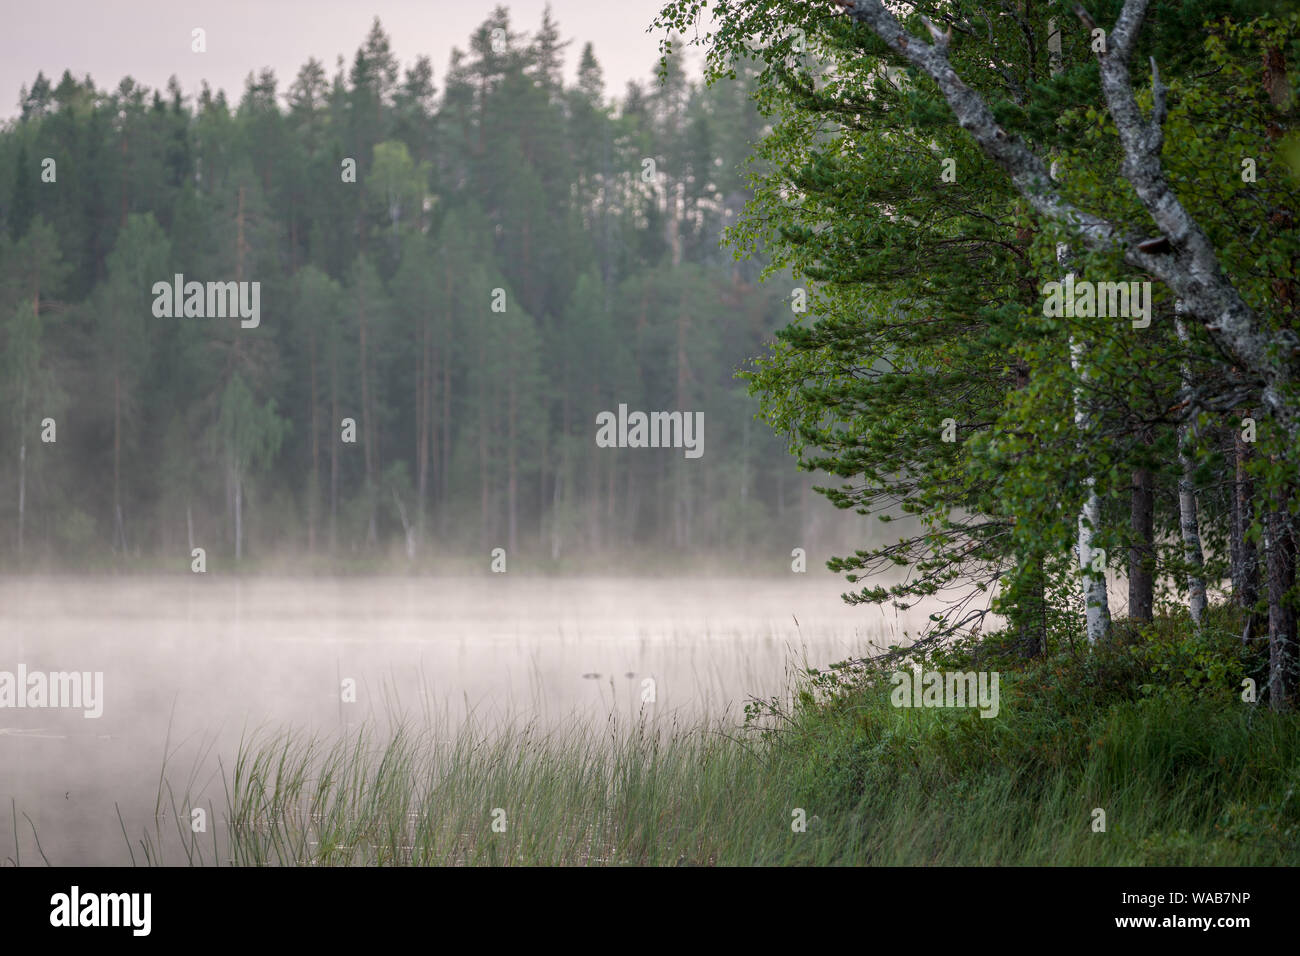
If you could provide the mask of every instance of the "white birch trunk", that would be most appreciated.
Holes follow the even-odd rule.
[[[1085,480],[1088,494],[1078,516],[1077,554],[1081,576],[1086,619],[1086,636],[1091,645],[1105,640],[1108,635],[1110,622],[1107,584],[1104,569],[1094,571],[1093,562],[1098,553],[1093,547],[1095,530],[1100,524],[1100,500],[1095,491],[1095,476],[1089,475]],[[1052,75],[1058,75],[1063,70],[1060,33],[1055,19],[1049,19],[1049,64]],[[1081,439],[1088,431],[1089,419],[1085,407],[1081,385],[1076,385],[1073,396],[1075,425]],[[1069,344],[1071,367],[1080,383],[1087,379],[1084,361],[1084,346],[1071,336]],[[1057,246],[1057,264],[1066,270],[1070,256],[1068,246],[1062,243]],[[1053,181],[1059,178],[1059,161],[1053,157],[1049,171]]]
[[[1088,494],[1078,516],[1077,554],[1083,582],[1083,595],[1086,612],[1086,636],[1091,645],[1105,640],[1109,634],[1110,618],[1107,584],[1104,567],[1100,570],[1093,569],[1093,560],[1101,553],[1093,547],[1095,530],[1100,524],[1100,500],[1095,490],[1095,476],[1089,475],[1085,480]],[[1082,405],[1082,389],[1075,387],[1075,425],[1081,436],[1085,434],[1088,426],[1088,416]],[[1083,346],[1072,338],[1070,344],[1072,369],[1081,380],[1085,377],[1082,362]]]

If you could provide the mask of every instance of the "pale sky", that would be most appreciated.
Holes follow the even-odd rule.
[[[165,89],[168,77],[175,73],[187,95],[196,95],[204,78],[237,104],[248,71],[273,68],[283,95],[309,55],[321,60],[332,78],[340,53],[348,66],[378,14],[404,71],[419,54],[431,55],[440,94],[451,47],[467,49],[469,35],[488,15],[499,0],[56,0],[5,1],[4,30],[0,32],[0,119],[17,115],[20,89],[42,71],[55,85],[66,67],[79,79],[88,72],[99,90],[115,88],[125,74],[152,88]],[[566,73],[573,78],[583,43],[591,41],[605,75],[607,95],[621,96],[628,80],[650,81],[658,53],[658,36],[645,32],[663,0],[550,0],[563,37],[574,42],[565,50]],[[540,23],[546,0],[509,0],[512,30],[532,33]],[[191,52],[191,31],[197,26],[207,30],[207,53]]]

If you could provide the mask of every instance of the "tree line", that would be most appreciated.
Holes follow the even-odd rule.
[[[749,196],[742,165],[766,123],[751,98],[754,73],[732,86],[705,88],[674,59],[663,84],[650,77],[610,96],[592,45],[582,47],[575,84],[564,81],[565,43],[549,10],[536,32],[519,33],[498,7],[453,56],[439,89],[427,56],[402,70],[378,19],[348,66],[308,60],[285,89],[269,69],[249,76],[237,104],[207,87],[189,99],[175,80],[153,91],[126,77],[112,90],[66,72],[56,84],[41,75],[21,91],[20,112],[0,134],[0,338],[2,553],[10,566],[159,557],[186,566],[193,546],[240,561],[274,555],[484,560],[484,547],[526,552],[539,562],[714,555],[737,559],[761,545],[774,570],[788,569],[791,550],[837,529],[817,516],[809,484],[760,422],[735,370],[781,325],[790,290],[758,285],[759,263],[735,261],[718,239]],[[596,417],[619,408],[703,413],[707,453],[696,461],[668,451],[598,448]],[[261,319],[252,329],[229,317],[157,317],[153,287],[174,281],[259,283]]]

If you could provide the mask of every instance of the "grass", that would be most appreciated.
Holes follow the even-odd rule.
[[[307,865],[1294,865],[1300,862],[1300,717],[1242,701],[1239,683],[1262,668],[1260,651],[1240,648],[1229,620],[1194,633],[1185,622],[1171,617],[1144,631],[1120,628],[1115,644],[1088,652],[1067,647],[1028,663],[1001,646],[1001,637],[901,660],[847,664],[826,673],[807,671],[786,697],[751,702],[745,727],[609,717],[602,727],[576,721],[558,729],[463,724],[453,731],[434,721],[391,718],[332,739],[282,732],[247,737],[224,777],[225,803],[208,835],[186,828],[188,801],[166,792],[177,834],[168,840],[160,829],[137,842],[145,861],[284,866]],[[975,710],[894,708],[887,674],[912,662],[934,669],[999,670],[1002,704],[997,718],[984,719]],[[1104,811],[1105,830],[1094,829],[1098,811]]]
[[[451,735],[428,724],[397,722],[382,731],[371,725],[330,741],[287,732],[247,739],[228,773],[223,825],[227,840],[219,860],[240,865],[350,865],[711,864],[723,862],[779,862],[791,859],[798,847],[774,792],[761,786],[765,758],[742,740],[721,732],[641,721],[622,725],[612,716],[603,728],[577,723],[559,730],[462,725]],[[218,856],[216,840],[206,849],[192,835],[181,833],[194,863],[210,862]],[[162,838],[155,836],[141,843],[152,862],[161,862]]]

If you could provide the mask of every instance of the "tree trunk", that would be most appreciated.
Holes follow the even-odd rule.
[[[489,489],[488,466],[488,412],[489,390],[481,383],[479,390],[478,436],[480,501],[480,539],[483,547],[489,547]],[[484,367],[486,355],[480,334],[478,361],[480,369]]]
[[[1193,477],[1194,465],[1191,456],[1180,450],[1179,456],[1182,473],[1179,482],[1180,527],[1184,545],[1184,558],[1189,568],[1187,579],[1189,598],[1189,609],[1193,622],[1199,626],[1202,622],[1207,605],[1206,586],[1203,574],[1203,555],[1199,532],[1198,511]]]
[[[406,554],[408,561],[413,561],[416,555],[416,530],[414,524],[408,520],[406,510],[395,488],[389,488],[397,508],[400,522],[403,528]]]
[[[450,368],[451,354],[449,322],[448,329],[444,334],[442,353],[443,366],[442,371],[441,458],[440,478],[441,482],[441,502],[443,506],[439,512],[441,529],[446,532],[444,516],[447,512],[446,503],[450,495],[451,419],[450,415],[451,393],[451,372]]]
[[[548,420],[547,439],[541,443],[538,481],[537,512],[538,530],[537,543],[539,551],[544,548],[547,541],[546,510],[548,479],[554,480],[550,473],[550,460],[549,449],[551,444]]]
[[[565,484],[568,480],[569,474],[566,451],[560,472],[555,475],[552,487],[551,530],[551,556],[553,560],[558,560],[562,551],[561,524],[561,502],[567,495],[567,488]]]
[[[616,488],[618,459],[610,455],[607,462],[605,508],[602,538],[602,544],[606,549],[619,545],[619,527],[616,519],[617,511],[617,492]],[[628,458],[625,462],[626,474],[625,490],[629,502],[631,497],[636,470],[632,459]]]
[[[1180,529],[1184,544],[1184,558],[1188,567],[1187,582],[1190,616],[1198,628],[1202,623],[1207,605],[1202,546],[1199,531],[1199,520],[1194,477],[1195,463],[1190,451],[1190,443],[1195,435],[1193,421],[1196,411],[1189,408],[1178,430],[1178,453],[1180,466],[1179,499]],[[1189,342],[1189,335],[1182,315],[1184,308],[1182,302],[1175,302],[1175,323],[1177,336],[1185,349]],[[1184,362],[1181,372],[1184,390],[1190,390],[1192,384],[1188,365]]]
[[[310,404],[311,460],[311,479],[308,484],[308,552],[314,554],[316,546],[319,488],[319,434],[317,392],[316,344],[315,330],[314,325],[309,327]]]
[[[451,410],[452,373],[451,368],[452,346],[454,335],[453,323],[455,312],[453,293],[454,287],[451,261],[445,249],[443,254],[444,272],[444,287],[447,291],[446,301],[450,305],[443,312],[440,341],[441,373],[440,455],[437,486],[439,490],[438,500],[437,526],[441,535],[447,534],[449,524],[450,470],[452,421]]]
[[[440,355],[433,343],[433,334],[431,329],[427,380],[425,389],[426,419],[428,430],[425,449],[426,458],[429,462],[425,496],[431,500],[426,503],[426,511],[431,508],[436,508],[437,484],[439,480],[437,448],[440,441],[440,431],[445,425],[439,418],[436,397],[439,386],[439,367]],[[420,530],[421,540],[423,541],[427,525],[422,523]],[[424,521],[431,523],[427,516]]]
[[[1129,555],[1129,618],[1134,621],[1149,622],[1153,619],[1154,574],[1154,478],[1150,469],[1140,468],[1133,472],[1131,496],[1131,532],[1133,537]]]
[[[235,256],[236,261],[235,278],[237,282],[243,282],[245,254],[247,247],[245,240],[245,215],[244,211],[245,193],[245,187],[241,185],[238,190],[236,225]],[[230,362],[232,369],[238,369],[240,365],[240,356],[242,337],[239,333],[238,328],[239,318],[235,317],[231,345]]]
[[[1085,480],[1088,493],[1077,519],[1077,556],[1081,572],[1087,638],[1090,644],[1096,644],[1108,638],[1110,622],[1109,604],[1105,569],[1094,570],[1092,566],[1095,555],[1093,546],[1096,530],[1100,525],[1100,500],[1095,490],[1095,476],[1089,475]],[[1057,22],[1054,18],[1048,21],[1049,68],[1051,75],[1056,76],[1063,72],[1061,37]],[[1084,348],[1072,334],[1069,344],[1070,362],[1073,371],[1081,383],[1087,378],[1084,363]],[[1081,441],[1089,426],[1089,416],[1084,407],[1082,387],[1077,385],[1074,390],[1075,425]],[[1071,254],[1067,245],[1058,242],[1056,252],[1057,263],[1063,270],[1068,269]],[[1059,180],[1059,159],[1053,156],[1050,165],[1050,175],[1053,180]]]
[[[1087,496],[1078,516],[1077,556],[1083,579],[1083,596],[1085,608],[1086,636],[1091,645],[1108,639],[1110,625],[1110,616],[1105,568],[1093,569],[1093,561],[1097,554],[1093,547],[1096,531],[1100,526],[1100,499],[1095,490],[1095,476],[1089,475],[1085,480]],[[1081,435],[1087,431],[1088,415],[1082,404],[1082,389],[1075,388],[1075,427]],[[1071,363],[1076,375],[1083,377],[1082,358],[1082,347],[1072,338],[1070,345]]]
[[[1290,710],[1293,705],[1296,692],[1298,663],[1296,641],[1296,617],[1291,591],[1295,583],[1296,557],[1292,522],[1288,508],[1291,490],[1288,486],[1275,492],[1271,510],[1267,517],[1268,529],[1267,541],[1269,660],[1269,697],[1271,707],[1276,711]]]
[[[415,416],[416,506],[415,535],[418,540],[423,534],[425,519],[425,502],[428,474],[429,424],[427,420],[429,409],[427,394],[429,390],[430,356],[430,330],[427,318],[422,324],[422,340],[415,386]]]
[[[1256,516],[1255,487],[1248,470],[1253,453],[1251,445],[1242,439],[1241,431],[1237,428],[1234,441],[1236,462],[1234,496],[1235,502],[1233,536],[1237,543],[1237,561],[1234,567],[1233,594],[1235,602],[1247,613],[1242,635],[1243,643],[1262,638],[1262,628],[1257,609],[1260,593],[1260,575],[1258,547],[1248,534]]]
[[[690,414],[687,404],[687,389],[690,372],[687,349],[688,335],[688,320],[684,302],[679,308],[676,326],[676,406],[684,417]],[[674,543],[679,548],[689,548],[691,543],[690,508],[690,492],[687,486],[687,474],[680,461],[674,460],[674,495],[676,539]],[[674,241],[678,237],[674,227]]]
[[[1242,574],[1242,557],[1239,514],[1239,505],[1235,472],[1237,451],[1235,445],[1234,430],[1230,427],[1223,430],[1222,450],[1226,461],[1232,463],[1233,471],[1228,497],[1228,538],[1229,574],[1233,590],[1233,601],[1236,601],[1237,590]]]
[[[508,504],[508,546],[511,556],[515,553],[517,546],[517,492],[518,488],[516,434],[517,398],[517,377],[512,373],[508,389],[508,443],[507,456],[508,484],[507,488]]]
[[[363,440],[363,450],[368,516],[366,539],[366,547],[377,544],[376,510],[374,468],[373,434],[370,405],[367,340],[367,316],[363,273],[359,269],[358,278],[360,370]]]
[[[337,522],[339,487],[339,449],[341,437],[337,430],[342,427],[339,415],[337,360],[337,343],[332,341],[330,353],[331,437],[330,447],[331,468],[330,491],[330,517],[329,548],[332,555],[335,551],[337,546]]]
[[[237,563],[242,559],[242,478],[237,468],[235,469],[233,479],[234,507],[235,547],[235,559]]]
[[[120,469],[121,423],[120,375],[115,368],[114,379],[114,431],[113,476],[114,534],[114,550],[120,548],[124,555],[126,547],[120,500]]]
[[[599,547],[600,527],[600,513],[602,465],[612,471],[616,459],[606,451],[603,456],[600,449],[593,445],[587,445],[589,458],[587,504],[587,524],[588,548],[593,551]],[[599,408],[598,389],[594,380],[590,388],[593,408]]]
[[[25,499],[26,444],[25,438],[21,441],[19,458],[20,462],[19,477],[18,512],[18,533],[17,537],[18,553],[21,558],[24,549]]]

